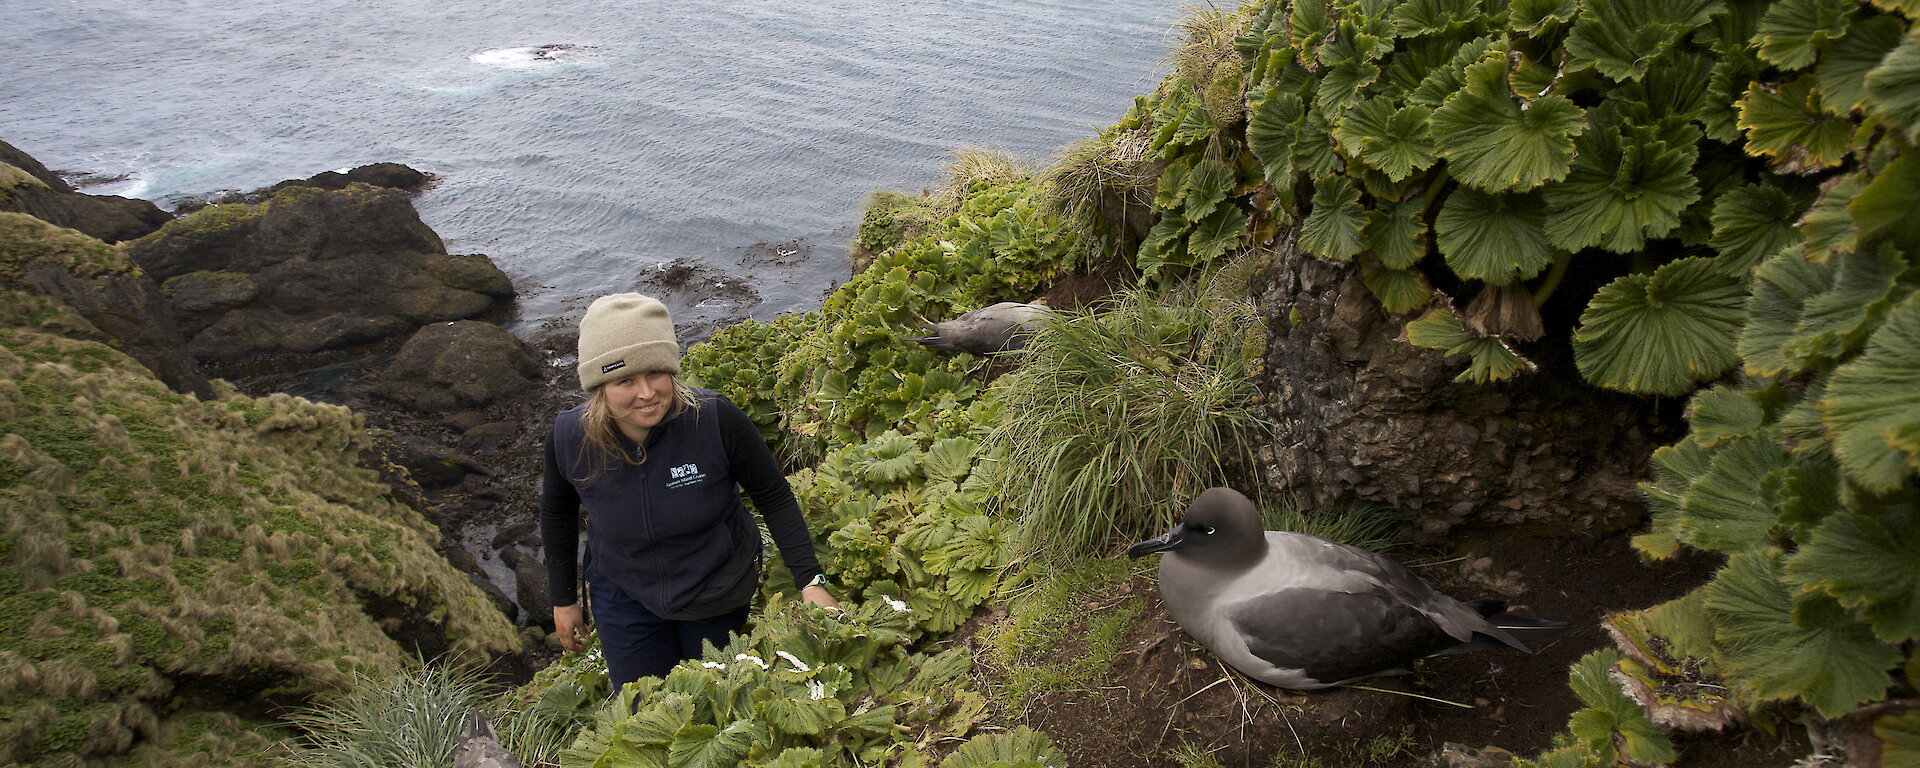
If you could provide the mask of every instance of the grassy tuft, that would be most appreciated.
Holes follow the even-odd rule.
[[[386,768],[390,766],[441,766],[450,764],[466,726],[467,713],[481,711],[487,698],[477,675],[429,665],[381,677],[360,674],[348,692],[332,701],[293,715],[291,722],[307,731],[309,745],[294,751],[291,761],[293,765],[320,768]]]
[[[1212,754],[1223,747],[1209,748],[1203,745],[1183,739],[1166,756],[1183,768],[1224,768],[1223,764]]]
[[[1123,237],[1127,220],[1138,212],[1151,210],[1157,178],[1148,165],[1146,153],[1152,139],[1146,130],[1108,130],[1093,138],[1072,143],[1066,146],[1041,176],[1048,204],[1075,228],[1084,244],[1100,244],[1117,253],[1125,244]]]
[[[1403,518],[1400,512],[1388,507],[1364,504],[1337,510],[1305,510],[1297,498],[1289,498],[1279,503],[1260,507],[1265,529],[1307,534],[1384,554],[1404,548],[1407,542],[1400,534]]]
[[[954,150],[944,167],[945,180],[941,195],[948,209],[957,209],[969,192],[979,188],[997,186],[1018,181],[1031,175],[1034,171],[1028,164],[1003,149],[973,146],[964,146]]]
[[[76,231],[51,224],[34,217],[18,213],[0,212],[0,282],[17,281],[29,266],[38,263],[53,264],[81,278],[92,278],[107,274],[134,273],[138,269],[118,248]]]
[[[996,682],[994,697],[1001,711],[1022,717],[1033,699],[1052,693],[1085,689],[1104,677],[1120,654],[1125,632],[1145,607],[1140,597],[1119,591],[1129,581],[1130,560],[1106,558],[1089,560],[1031,583],[1029,589],[1009,601],[1007,618],[984,631],[985,652],[980,659]]]
[[[1021,370],[996,382],[993,392],[1004,412],[1023,414],[996,427],[988,443],[1007,451],[998,506],[1022,523],[1020,540],[1025,553],[1069,557],[1113,552],[1115,546],[1165,531],[1200,490],[1224,483],[1229,467],[1250,465],[1252,446],[1264,427],[1252,411],[1251,371],[1264,342],[1255,309],[1244,299],[1229,298],[1240,288],[1232,278],[1217,276],[1196,290],[1165,298],[1142,291],[1125,292],[1096,309],[1063,314],[1030,344]]]
[[[0,193],[13,188],[47,188],[46,184],[26,171],[10,164],[0,162]]]
[[[1234,47],[1234,39],[1244,33],[1250,20],[1251,4],[1239,10],[1224,9],[1209,2],[1186,5],[1186,14],[1173,30],[1176,41],[1168,57],[1168,64],[1173,73],[1172,80],[1190,87],[1200,98],[1216,126],[1230,125],[1245,118],[1244,73],[1239,54]]]

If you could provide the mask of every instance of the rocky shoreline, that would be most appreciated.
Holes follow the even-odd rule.
[[[386,459],[407,473],[385,473],[396,492],[440,528],[439,552],[486,593],[495,607],[523,630],[543,624],[546,588],[535,521],[540,446],[548,417],[577,397],[564,359],[572,346],[566,332],[542,328],[540,350],[502,329],[513,316],[514,285],[488,256],[448,254],[438,236],[420,220],[410,198],[431,184],[431,176],[400,164],[382,163],[199,200],[170,215],[146,201],[82,194],[25,153],[0,141],[0,161],[31,176],[0,195],[0,209],[24,213],[120,245],[144,274],[79,278],[46,272],[23,275],[18,282],[70,304],[175,391],[211,398],[210,378],[226,379],[245,394],[260,397],[283,392],[350,408],[364,417]],[[529,658],[494,667],[515,677],[530,675],[538,663]]]

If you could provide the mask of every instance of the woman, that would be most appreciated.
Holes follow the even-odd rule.
[[[578,372],[589,401],[559,414],[547,437],[540,517],[556,629],[565,647],[578,651],[587,628],[576,589],[580,507],[584,504],[588,518],[585,578],[614,689],[643,676],[663,676],[679,661],[700,655],[703,641],[724,647],[729,633],[743,628],[758,581],[762,540],[738,492],[744,486],[766,523],[806,601],[827,607],[838,604],[827,590],[797,501],[752,421],[724,396],[678,383],[679,348],[667,308],[654,298],[632,293],[601,297],[591,305],[580,325]]]

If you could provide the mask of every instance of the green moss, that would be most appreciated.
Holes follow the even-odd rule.
[[[1008,603],[1008,617],[985,631],[987,663],[996,669],[999,685],[994,697],[1007,712],[1023,712],[1032,699],[1050,693],[1084,688],[1105,674],[1119,654],[1121,640],[1132,620],[1145,608],[1142,599],[1123,591],[1130,577],[1128,560],[1086,560],[1067,571],[1050,573],[1049,578],[1032,583],[1030,591]]]
[[[856,272],[864,270],[877,256],[918,236],[947,217],[949,211],[941,199],[925,194],[917,195],[898,192],[878,191],[871,194],[849,257]]]
[[[171,237],[198,237],[244,225],[259,218],[266,211],[262,205],[236,204],[224,204],[204,207],[185,216],[168,222],[156,232],[145,237],[160,239]]]
[[[19,188],[49,188],[46,184],[26,171],[10,164],[0,162],[0,204],[9,202],[12,197],[12,190]]]
[[[0,212],[0,279],[17,281],[26,267],[34,263],[50,263],[66,269],[83,279],[107,274],[134,273],[138,269],[118,248],[73,230],[55,226],[37,218],[20,213]]]
[[[411,657],[360,604],[364,592],[405,593],[455,637],[453,653],[477,662],[516,646],[519,638],[470,582],[435,553],[437,535],[418,513],[394,502],[377,474],[357,464],[370,439],[352,412],[283,396],[257,400],[232,394],[211,403],[169,392],[135,362],[99,344],[43,334],[17,327],[0,328],[0,359],[7,367],[4,438],[12,448],[0,465],[0,505],[8,509],[9,524],[0,544],[0,646],[41,667],[41,683],[87,692],[82,699],[50,701],[52,719],[8,721],[23,743],[39,739],[33,758],[43,765],[71,758],[86,749],[113,749],[127,737],[100,707],[136,706],[164,713],[175,679],[193,679],[213,688],[266,691],[260,695],[309,699],[346,683],[352,670],[403,666]],[[160,765],[171,761],[149,743],[133,748]],[[65,670],[63,681],[47,682],[46,669]]]

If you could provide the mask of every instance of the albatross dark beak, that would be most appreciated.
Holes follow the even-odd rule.
[[[1177,527],[1172,530],[1159,536],[1133,544],[1127,551],[1127,557],[1136,558],[1150,554],[1167,550],[1177,547],[1183,542],[1180,536],[1181,528]]]

